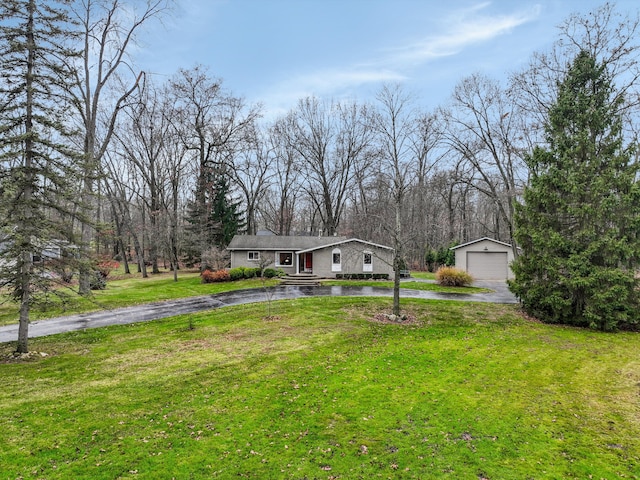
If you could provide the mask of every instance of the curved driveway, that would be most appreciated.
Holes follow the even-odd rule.
[[[332,286],[311,287],[307,286],[277,286],[266,289],[248,289],[194,297],[190,297],[135,306],[73,315],[32,322],[29,327],[30,338],[78,330],[146,321],[229,306],[273,300],[292,299],[319,296],[365,296],[390,297],[394,294],[392,289],[380,287]],[[483,282],[474,285],[492,289],[492,293],[468,294],[459,294],[405,289],[401,289],[401,298],[410,298],[499,303],[517,303],[516,299],[508,290],[504,282]],[[16,341],[18,334],[18,324],[0,327],[0,343]]]

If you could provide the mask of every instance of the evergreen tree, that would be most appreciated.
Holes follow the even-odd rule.
[[[60,58],[72,58],[74,53],[63,46],[68,43],[69,35],[65,30],[69,23],[66,0],[39,2],[35,0],[4,0],[0,5],[0,226],[3,244],[0,250],[0,276],[3,286],[10,286],[14,297],[20,303],[20,313],[17,352],[28,353],[28,329],[30,310],[39,293],[48,288],[48,276],[42,271],[43,265],[34,261],[41,257],[43,250],[52,244],[65,245],[70,241],[70,221],[74,196],[70,188],[74,181],[73,152],[67,147],[69,134],[64,125],[68,112],[62,86],[69,80],[70,72],[61,67]]]
[[[231,241],[233,237],[245,227],[239,201],[234,201],[231,197],[230,193],[229,180],[227,175],[219,175],[216,180],[214,187],[214,195],[212,201],[210,217],[210,223],[213,227],[211,240],[214,245],[221,249],[226,248]]]
[[[527,160],[532,173],[530,185],[524,192],[524,202],[516,207],[516,238],[523,251],[513,265],[515,279],[509,287],[521,299],[525,311],[546,322],[570,324],[605,330],[634,327],[640,323],[640,312],[638,298],[638,281],[635,277],[640,250],[639,229],[640,190],[636,178],[638,165],[631,161],[632,150],[624,147],[622,132],[621,99],[613,100],[615,92],[606,68],[584,50],[573,61],[566,77],[558,86],[557,100],[550,110],[546,129],[548,148],[536,148]]]
[[[240,202],[236,202],[231,199],[228,175],[220,168],[208,168],[203,175],[203,181],[198,182],[197,190],[194,195],[196,199],[188,204],[185,250],[187,263],[199,263],[204,252],[213,247],[224,249],[230,242],[234,235],[242,231],[245,225],[240,207]]]

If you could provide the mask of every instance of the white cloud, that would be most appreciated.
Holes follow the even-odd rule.
[[[267,116],[271,117],[285,113],[300,99],[310,96],[339,98],[351,95],[354,89],[367,84],[381,84],[385,82],[401,82],[407,78],[396,71],[381,68],[377,69],[369,68],[350,67],[343,70],[338,69],[321,71],[295,76],[279,84],[269,92],[261,94],[261,98],[267,110]]]
[[[344,70],[329,70],[301,76],[293,80],[293,84],[301,86],[306,90],[311,93],[321,94],[336,90],[342,90],[360,86],[371,83],[377,83],[393,81],[401,81],[405,79],[404,75],[389,69],[369,69],[354,67],[350,67]]]
[[[490,3],[486,2],[468,9],[456,11],[443,20],[444,27],[442,32],[409,45],[392,50],[388,57],[382,60],[385,63],[396,65],[397,68],[414,66],[441,57],[454,55],[460,52],[466,47],[477,44],[508,33],[515,28],[528,22],[539,16],[541,8],[537,5],[530,9],[509,14],[493,15],[483,14],[482,11],[489,7]]]

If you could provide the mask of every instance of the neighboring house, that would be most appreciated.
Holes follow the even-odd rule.
[[[50,260],[55,260],[60,258],[74,255],[77,253],[78,247],[65,240],[53,240],[44,244],[39,250],[39,252],[34,253],[31,257],[33,262],[40,262]],[[7,249],[12,245],[13,241],[10,236],[7,236],[0,240],[0,253]]]
[[[486,237],[450,248],[455,252],[455,263],[456,267],[467,272],[476,280],[505,280],[514,277],[510,266],[514,258],[512,246],[506,243]]]
[[[386,274],[393,278],[393,248],[361,240],[356,238],[338,237],[289,236],[269,235],[236,235],[227,248],[231,254],[231,268],[263,266],[281,269],[288,275],[304,273],[316,275],[323,278],[335,278],[337,274],[352,274],[359,273]]]

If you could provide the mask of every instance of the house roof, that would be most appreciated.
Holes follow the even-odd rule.
[[[298,253],[304,253],[309,252],[323,248],[332,247],[351,242],[356,242],[375,247],[392,250],[392,248],[355,238],[339,237],[285,236],[240,235],[236,235],[232,240],[227,248],[229,250],[292,250]]]
[[[314,249],[335,243],[338,241],[346,239],[346,237],[326,237],[304,236],[289,236],[267,235],[235,235],[227,248],[229,250],[292,250],[296,251],[301,250]]]
[[[511,244],[510,244],[500,241],[488,237],[484,237],[479,239],[478,239],[459,245],[450,248],[450,250],[454,250],[474,244],[483,241],[488,241],[507,247],[512,248]]]
[[[342,244],[354,242],[359,243],[370,246],[384,249],[393,250],[393,248],[386,246],[362,240],[355,238],[344,238],[344,239],[328,244],[320,246],[299,251],[296,253],[304,253],[319,249],[320,248],[325,248],[338,246]]]

